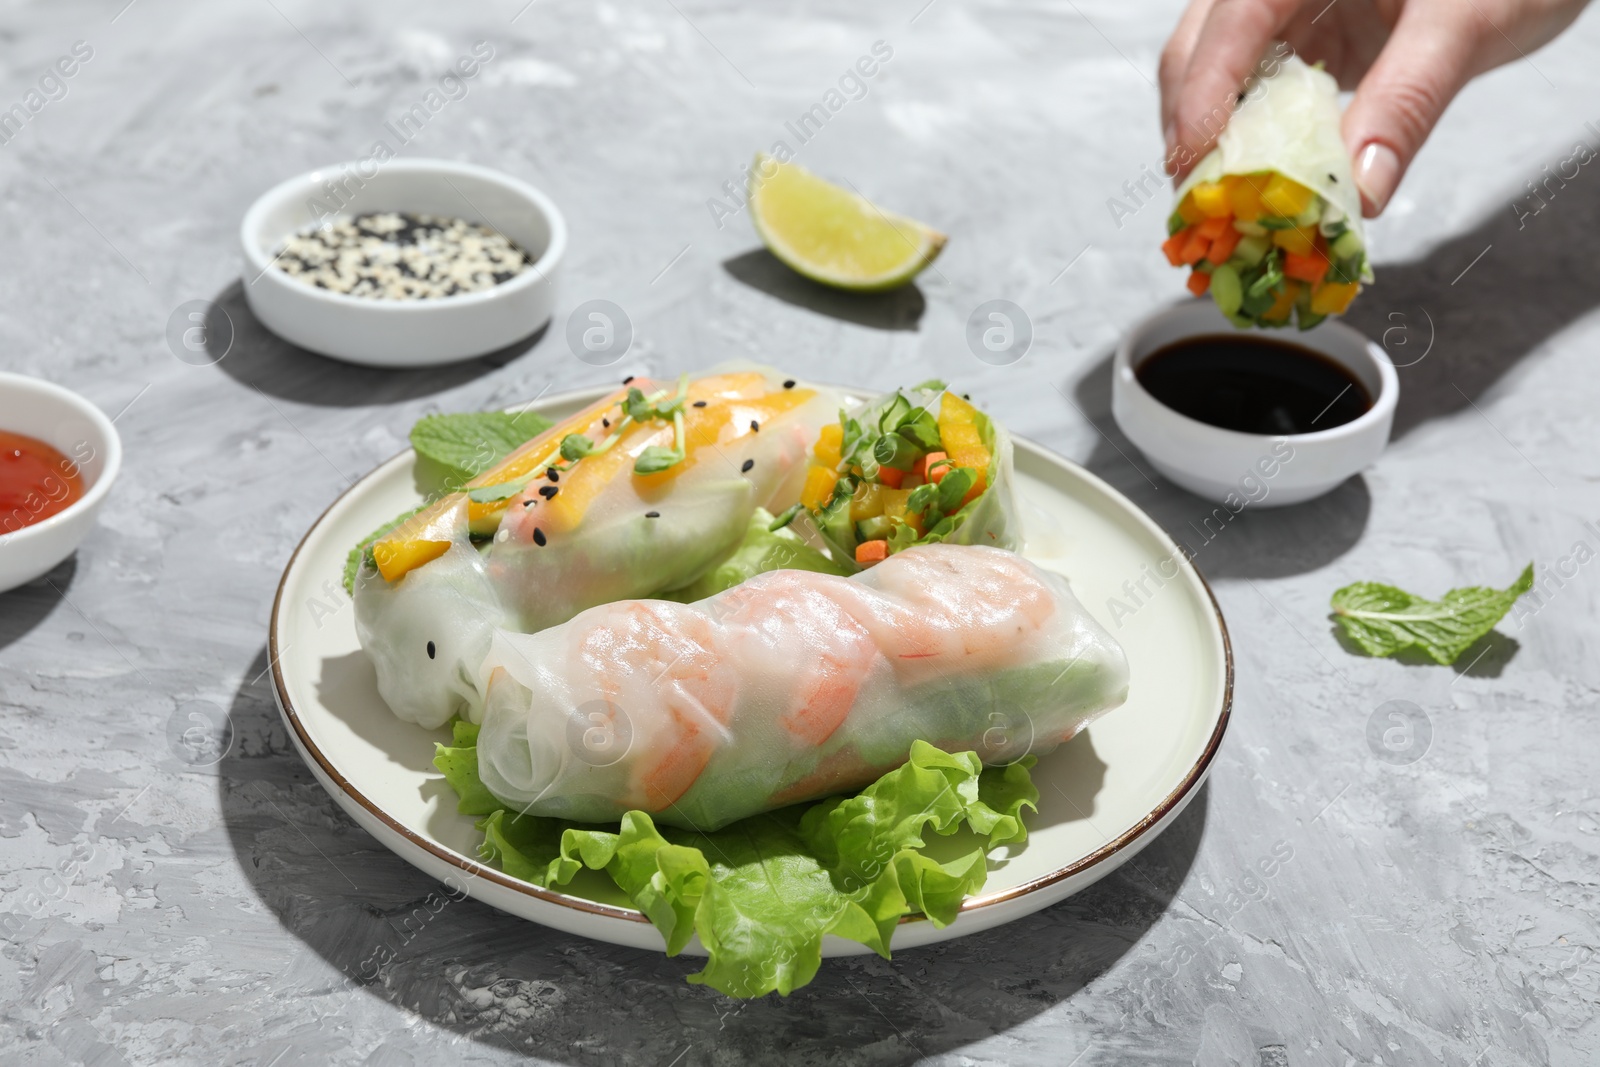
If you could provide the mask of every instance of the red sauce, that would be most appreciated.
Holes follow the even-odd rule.
[[[0,431],[0,534],[8,533],[48,518],[67,508],[83,496],[83,483],[77,464],[43,441],[19,434]]]

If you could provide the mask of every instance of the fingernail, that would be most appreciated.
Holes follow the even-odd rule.
[[[1375,215],[1382,211],[1393,194],[1398,183],[1401,170],[1399,158],[1393,149],[1381,142],[1373,141],[1366,144],[1357,155],[1354,178],[1365,202],[1366,215]]]

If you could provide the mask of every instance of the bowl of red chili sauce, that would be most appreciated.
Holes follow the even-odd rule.
[[[96,406],[66,388],[24,375],[0,372],[0,592],[43,576],[74,552],[87,534],[121,464],[121,444],[113,424]]]

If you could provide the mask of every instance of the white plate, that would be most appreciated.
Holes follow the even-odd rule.
[[[1134,856],[1181,812],[1204,779],[1227,726],[1232,695],[1232,657],[1225,625],[1209,589],[1172,540],[1138,508],[1097,477],[1029,442],[1016,441],[1016,468],[1029,559],[1068,575],[1085,606],[1122,642],[1130,661],[1131,685],[1128,703],[1039,761],[1034,776],[1042,795],[1026,847],[994,863],[984,892],[966,901],[957,922],[941,930],[919,916],[904,920],[892,944],[903,949],[975,933],[1042,909],[1094,883]],[[286,568],[273,609],[269,647],[277,699],[291,737],[317,778],[349,815],[395,853],[454,889],[514,914],[563,930],[622,945],[660,949],[664,941],[644,917],[598,875],[585,886],[597,899],[540,889],[478,863],[474,818],[456,813],[455,798],[431,764],[435,741],[448,741],[447,730],[426,730],[393,717],[377,692],[374,672],[359,645],[341,578],[347,551],[373,529],[419,502],[409,450],[382,465],[341,496],[308,532]],[[551,418],[568,414],[604,395],[598,388],[547,399],[535,408]],[[825,956],[869,951],[853,941],[828,938]]]

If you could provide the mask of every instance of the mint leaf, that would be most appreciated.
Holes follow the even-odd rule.
[[[521,445],[549,428],[553,424],[541,415],[525,411],[520,413],[492,412],[438,414],[425,416],[412,427],[409,438],[417,453],[449,469],[457,481],[465,481],[488,470]]]
[[[1451,664],[1468,648],[1494,628],[1520,596],[1533,588],[1534,568],[1530,563],[1516,582],[1504,591],[1483,587],[1468,587],[1451,590],[1438,602],[1429,601],[1389,585],[1360,581],[1337,590],[1332,597],[1333,616],[1348,637],[1370,656],[1390,656],[1414,645],[1438,664]]]
[[[514,481],[469,489],[466,494],[471,502],[483,504],[492,503],[512,498],[526,488],[529,479],[519,479]]]

